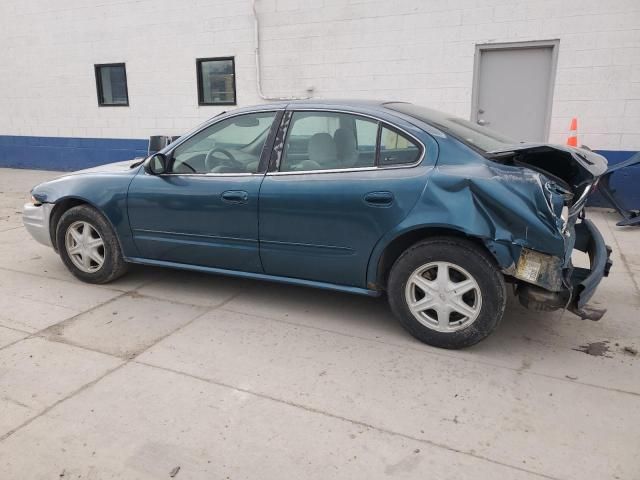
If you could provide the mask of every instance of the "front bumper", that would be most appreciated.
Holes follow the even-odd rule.
[[[584,319],[599,320],[606,311],[602,309],[596,309],[587,305],[602,279],[607,276],[612,265],[610,258],[611,248],[607,246],[600,232],[590,220],[583,219],[581,223],[575,225],[574,241],[573,248],[587,253],[590,261],[590,268],[569,267],[563,271],[557,269],[556,275],[542,275],[545,281],[545,288],[531,283],[521,284],[518,288],[518,295],[521,303],[528,308],[545,311],[549,311],[564,307]],[[554,257],[548,256],[550,270],[556,270],[553,266]],[[553,278],[555,282],[548,282],[549,278]]]
[[[26,203],[23,208],[23,224],[35,240],[44,245],[52,247],[52,243],[50,234],[49,221],[53,205],[51,204],[44,203],[40,205],[35,205],[31,203]]]

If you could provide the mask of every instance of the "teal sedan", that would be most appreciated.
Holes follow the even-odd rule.
[[[508,283],[525,306],[539,310],[568,309],[583,318],[599,319],[604,312],[586,304],[611,266],[610,251],[592,222],[585,218],[584,204],[607,166],[605,158],[587,150],[554,145],[518,143],[488,129],[450,115],[402,102],[311,101],[259,105],[220,114],[144,160],[123,162],[76,172],[36,186],[24,211],[24,223],[35,239],[54,248],[73,275],[88,283],[109,283],[124,274],[131,263],[162,266],[296,284],[374,296],[386,294],[395,315],[409,332],[426,343],[445,348],[462,348],[481,341],[498,326],[505,308]],[[574,248],[589,253],[591,268],[576,268],[570,260]]]

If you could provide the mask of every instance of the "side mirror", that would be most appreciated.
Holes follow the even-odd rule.
[[[150,174],[154,175],[158,175],[166,173],[168,165],[167,158],[164,154],[160,153],[155,153],[149,158],[145,164],[145,171]]]

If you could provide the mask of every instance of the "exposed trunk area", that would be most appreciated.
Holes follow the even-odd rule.
[[[607,169],[607,161],[603,156],[588,150],[557,145],[541,144],[519,144],[488,152],[489,158],[500,163],[508,163],[525,166],[541,172],[555,180],[559,180],[576,195],[580,196],[585,188],[594,183]]]

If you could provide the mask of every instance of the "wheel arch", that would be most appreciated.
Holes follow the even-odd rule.
[[[94,204],[85,198],[72,196],[68,196],[56,200],[49,219],[49,233],[54,250],[58,250],[56,234],[56,228],[63,214],[72,208],[83,205],[87,205],[91,207],[104,217],[113,229],[113,226],[109,218]]]
[[[500,254],[494,246],[498,245],[493,241],[485,239],[478,236],[470,235],[461,229],[450,226],[423,225],[407,230],[398,233],[386,243],[377,256],[373,256],[369,266],[367,287],[371,289],[378,290],[386,290],[387,282],[391,268],[400,255],[408,248],[416,243],[431,237],[451,237],[463,239],[472,243],[486,253],[495,263],[498,268],[504,271],[504,258],[500,258]]]

